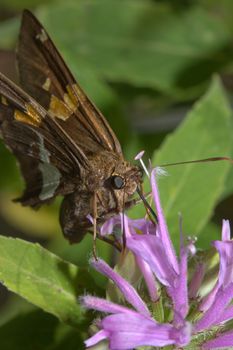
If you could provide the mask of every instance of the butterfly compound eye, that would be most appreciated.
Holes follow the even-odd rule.
[[[111,182],[114,189],[121,189],[125,186],[125,182],[124,178],[118,175],[115,175],[111,177]]]

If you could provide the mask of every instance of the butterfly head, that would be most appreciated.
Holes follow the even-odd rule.
[[[118,212],[122,212],[126,206],[127,207],[138,187],[142,182],[142,173],[141,169],[137,166],[132,165],[127,162],[123,161],[117,163],[115,167],[112,169],[111,173],[104,182],[104,186],[103,186],[101,191],[108,202],[108,207],[110,207]]]
[[[111,153],[102,153],[101,156],[94,158],[92,162],[93,166],[93,169],[87,177],[87,185],[90,192],[96,192],[98,205],[98,215],[103,216],[110,212],[122,212],[126,206],[127,207],[138,187],[142,182],[142,169],[127,162],[121,157]]]
[[[133,195],[136,190],[137,186],[142,182],[142,173],[141,169],[137,166],[131,166],[130,164],[126,163],[126,165],[125,163],[121,172],[115,170],[111,175],[109,179],[110,184],[111,188],[115,191],[123,191],[127,198],[128,197],[132,195]]]

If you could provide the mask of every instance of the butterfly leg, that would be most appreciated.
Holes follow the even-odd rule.
[[[98,261],[97,256],[96,246],[97,230],[97,194],[98,193],[94,192],[92,201],[92,205],[93,221],[93,255],[96,261],[97,259]]]

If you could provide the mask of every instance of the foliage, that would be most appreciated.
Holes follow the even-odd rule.
[[[203,0],[193,1],[124,0],[86,0],[20,1],[1,1],[0,8],[5,14],[0,24],[0,50],[13,50],[16,44],[20,20],[20,11],[25,5],[33,10],[48,30],[80,84],[103,112],[122,143],[126,156],[131,160],[140,150],[145,149],[145,158],[151,158],[153,166],[188,160],[220,156],[233,157],[231,100],[232,96],[233,50],[232,1]],[[14,157],[0,144],[1,169],[0,176],[0,234],[18,236],[21,240],[0,236],[0,280],[9,289],[38,307],[25,313],[17,312],[0,323],[0,339],[4,349],[27,349],[36,336],[39,340],[33,348],[53,350],[63,348],[64,344],[68,344],[67,349],[80,348],[87,329],[86,324],[89,315],[80,310],[78,296],[91,289],[100,294],[104,292],[105,281],[92,274],[87,267],[92,244],[89,236],[78,246],[70,247],[61,236],[58,226],[58,210],[60,199],[53,205],[35,213],[10,203],[11,199],[18,196],[23,186]],[[168,176],[162,177],[159,182],[163,206],[174,241],[178,245],[178,212],[182,213],[185,233],[198,236],[198,245],[203,248],[212,240],[223,217],[231,219],[233,215],[224,203],[232,203],[233,183],[233,169],[231,164],[226,162],[214,162],[167,167]],[[112,254],[108,246],[98,243],[98,253],[110,261]],[[21,330],[31,326],[38,331],[28,333],[28,343],[22,343]],[[144,208],[139,205],[128,214],[134,218],[144,214]],[[39,241],[46,249],[36,244],[25,242],[26,239]],[[10,299],[4,313],[9,312],[11,303]]]

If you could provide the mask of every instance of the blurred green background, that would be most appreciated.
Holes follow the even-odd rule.
[[[217,156],[233,156],[232,137],[233,131],[231,110],[233,91],[233,2],[229,0],[125,0],[0,0],[0,71],[17,82],[15,59],[14,55],[22,10],[27,7],[38,16],[53,39],[80,84],[105,115],[121,142],[127,159],[131,161],[140,150],[146,150],[145,161],[150,158],[153,165]],[[168,168],[169,175],[159,180],[161,196],[171,233],[177,246],[178,212],[182,212],[185,233],[199,236],[198,244],[200,248],[208,246],[210,241],[220,235],[221,218],[233,219],[233,174],[232,165],[223,162]],[[88,264],[92,243],[91,237],[87,236],[79,246],[70,246],[63,238],[58,223],[59,197],[53,205],[35,211],[10,202],[20,194],[24,187],[14,158],[0,143],[0,234],[40,243],[50,250],[68,261],[84,266]],[[18,316],[21,310],[31,309],[30,305],[0,287],[0,340],[19,323],[23,324],[23,316]],[[55,348],[50,347],[49,339],[33,349],[61,349],[66,340],[68,350],[77,345],[68,334],[70,329]],[[104,259],[111,260],[112,250],[104,244],[98,242],[98,250]],[[41,323],[48,322],[47,329],[54,333],[56,320],[45,317],[41,311],[38,317]],[[133,217],[144,214],[143,208],[137,207],[129,214]],[[104,283],[103,279],[93,276],[99,285]],[[20,344],[18,348],[31,349],[30,345]],[[6,344],[2,349],[14,348]],[[27,317],[25,327],[30,324]]]

